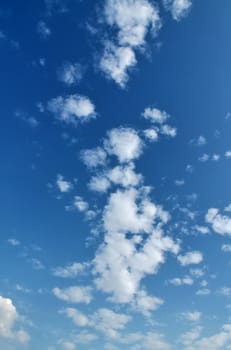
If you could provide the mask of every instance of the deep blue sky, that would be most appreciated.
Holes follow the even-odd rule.
[[[229,0],[181,0],[113,0],[91,1],[69,0],[5,1],[0,1],[0,112],[1,116],[0,141],[1,162],[0,183],[1,240],[0,249],[0,346],[7,350],[36,349],[53,350],[97,349],[154,350],[208,350],[229,349],[231,345],[230,297],[231,205],[230,179],[231,175],[231,69],[231,4]],[[150,132],[155,134],[155,141],[148,138]]]

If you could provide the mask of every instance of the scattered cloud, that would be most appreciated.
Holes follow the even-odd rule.
[[[92,298],[92,290],[90,287],[86,286],[82,287],[83,286],[72,286],[63,289],[57,288],[57,287],[53,289],[53,293],[57,298],[66,302],[73,303],[83,303],[88,304],[91,302]]]
[[[89,263],[81,263],[75,262],[73,263],[63,267],[57,267],[53,269],[52,270],[52,274],[57,277],[66,278],[74,278],[83,273],[88,267],[89,269]]]
[[[13,303],[11,299],[0,296],[0,316],[1,314],[0,321],[0,339],[12,339],[22,344],[27,344],[30,339],[30,337],[28,333],[19,326],[19,324],[20,318],[16,308]]]
[[[164,5],[171,13],[174,20],[179,21],[186,16],[190,10],[192,6],[192,1],[190,0],[163,0]]]
[[[82,66],[78,63],[65,62],[59,69],[58,68],[57,75],[59,80],[68,86],[72,86],[77,84],[82,80],[83,76],[83,72],[84,70]]]
[[[96,117],[95,107],[93,103],[87,97],[75,94],[64,97],[60,96],[49,101],[47,107],[48,111],[54,114],[58,120],[63,122],[69,124],[77,125],[78,122],[86,122]]]
[[[221,235],[231,235],[231,219],[229,216],[220,214],[220,213],[219,209],[215,208],[210,208],[207,213],[205,217],[206,222],[210,224],[213,230],[217,233]]]
[[[45,39],[45,40],[49,38],[51,34],[51,30],[50,29],[44,21],[39,21],[37,27],[37,31],[41,39]]]
[[[189,252],[184,255],[179,255],[177,258],[179,262],[182,266],[185,266],[193,264],[199,264],[203,261],[203,257],[202,253],[197,251],[192,251],[194,252]]]
[[[68,181],[67,182],[61,174],[58,174],[57,177],[56,184],[60,192],[63,193],[69,192],[73,187],[72,183]]]

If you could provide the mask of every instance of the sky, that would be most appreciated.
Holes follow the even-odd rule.
[[[0,135],[1,169],[0,176],[0,348],[6,350],[122,350],[231,350],[231,194],[230,189],[231,167],[231,23],[230,18],[231,4],[229,0],[107,0],[42,0],[32,1],[1,0],[0,5],[0,105],[1,122]]]

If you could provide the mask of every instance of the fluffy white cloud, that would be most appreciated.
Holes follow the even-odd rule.
[[[84,303],[88,304],[90,303],[92,299],[92,295],[91,293],[92,291],[90,287],[71,286],[71,287],[66,288],[62,289],[58,288],[57,287],[53,289],[53,293],[57,298],[67,302],[74,303]]]
[[[13,304],[11,299],[0,296],[0,339],[13,339],[23,344],[28,342],[30,338],[27,332],[26,332],[22,329],[17,329],[17,323],[19,320],[19,315],[16,309],[16,308]]]
[[[100,147],[96,147],[98,148],[83,150],[80,155],[80,156],[85,165],[90,168],[94,168],[93,169],[99,166],[104,166],[106,163],[106,159],[107,155],[105,151]]]
[[[162,299],[152,296],[148,295],[146,291],[144,290],[142,290],[137,293],[134,304],[134,308],[139,311],[144,315],[148,317],[151,316],[151,311],[154,311],[160,307],[164,302]]]
[[[137,244],[141,244],[143,238],[135,236],[133,239],[127,239],[125,234],[119,233],[107,234],[105,238],[105,242],[100,248],[94,260],[94,273],[96,274],[95,281],[97,288],[112,295],[111,300],[122,303],[126,303],[132,301],[139,290],[140,281],[145,275],[157,273],[159,267],[165,260],[165,252],[171,251],[175,254],[178,252],[179,248],[169,237],[162,237],[162,232],[155,230],[149,236],[143,244],[141,248],[138,249]]]
[[[197,136],[199,137],[191,140],[190,141],[189,143],[195,146],[202,146],[206,144],[207,144],[207,142],[206,138],[202,135],[199,135],[201,136]]]
[[[95,107],[93,103],[87,97],[75,94],[64,97],[60,96],[49,101],[47,106],[48,110],[55,115],[57,119],[68,124],[72,124],[77,125],[78,122],[85,122],[91,119],[96,117]]]
[[[202,253],[197,251],[192,251],[194,252],[189,252],[184,255],[179,255],[177,258],[181,265],[184,266],[190,265],[193,264],[198,264],[202,262],[203,261],[203,257]]]
[[[158,140],[158,131],[157,133],[156,129],[152,128],[148,129],[147,129],[143,131],[144,135],[149,141],[154,142]]]
[[[65,314],[67,317],[71,319],[76,326],[81,327],[85,327],[89,326],[90,321],[89,320],[87,316],[78,310],[74,308],[67,308],[63,310],[61,310],[61,313]]]
[[[163,2],[166,8],[171,11],[171,12],[173,19],[178,21],[180,20],[187,15],[192,5],[192,1],[190,0],[163,0]]]
[[[103,175],[104,176],[97,175],[99,176],[93,176],[90,181],[88,187],[89,185],[90,190],[98,192],[107,192],[107,191],[110,187],[111,186],[110,182],[107,177]]]
[[[143,146],[142,141],[139,136],[137,132],[133,129],[129,128],[116,128],[118,129],[113,129],[108,132],[108,137],[104,143],[105,148],[110,155],[114,155],[118,157],[119,162],[124,163],[136,159],[141,155]]]
[[[100,61],[100,68],[105,74],[107,78],[112,79],[123,88],[128,80],[128,73],[137,63],[136,59],[135,54],[132,48],[128,47],[122,47],[116,46],[111,43],[106,43],[103,55]]]
[[[160,27],[160,21],[158,9],[147,0],[105,0],[104,15],[105,21],[108,25],[117,30],[116,45],[111,42],[106,42],[104,52],[100,62],[100,67],[107,76],[112,79],[121,86],[124,87],[128,79],[128,70],[132,68],[136,63],[136,61],[134,49],[144,47],[145,45],[145,38],[149,28],[154,35]]]
[[[117,185],[121,185],[126,188],[127,187],[131,186],[135,187],[136,186],[141,182],[142,178],[143,177],[139,174],[135,173],[134,168],[134,164],[130,163],[130,164],[123,166],[117,166],[112,169],[108,171],[107,176],[109,180],[113,183]]]
[[[207,213],[205,218],[206,222],[210,224],[215,232],[222,235],[231,235],[231,219],[229,216],[220,214],[219,209],[215,208],[210,208]]]
[[[209,232],[209,228],[205,226],[195,225],[194,228],[196,231],[204,235],[204,234],[208,234]]]
[[[106,20],[109,25],[118,28],[118,41],[120,45],[125,46],[127,45],[133,47],[141,46],[145,44],[145,37],[149,28],[150,27],[153,32],[156,33],[160,26],[160,21],[159,14],[157,8],[152,5],[148,0],[106,0],[105,5],[105,14]]]
[[[63,66],[58,69],[57,74],[59,80],[64,83],[68,86],[71,86],[76,84],[80,82],[83,76],[83,68],[80,64],[76,63],[66,62]]]
[[[206,153],[205,153],[201,155],[198,159],[200,162],[207,162],[210,158],[210,156]]]
[[[89,263],[80,263],[74,262],[76,263],[73,263],[64,267],[59,267],[55,268],[52,270],[52,274],[57,277],[66,278],[74,278],[78,276],[78,275],[82,273],[89,267]]]
[[[58,174],[57,177],[56,184],[58,188],[60,191],[60,192],[64,193],[69,192],[72,188],[73,187],[71,183],[64,179],[64,177],[62,175]]]
[[[149,108],[145,108],[145,109],[142,115],[143,115],[144,118],[152,122],[153,123],[158,124],[162,124],[166,122],[166,121],[170,116],[164,111],[162,111],[156,108],[152,108],[148,107]]]
[[[22,243],[18,240],[14,238],[11,238],[7,240],[8,243],[13,246],[17,246],[21,244]]]
[[[206,296],[210,294],[212,292],[210,290],[206,288],[201,288],[203,289],[199,289],[196,293],[196,295],[201,296]]]
[[[171,137],[175,137],[177,134],[177,129],[166,124],[165,124],[161,126],[160,131],[161,134]]]

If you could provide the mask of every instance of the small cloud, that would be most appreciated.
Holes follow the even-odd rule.
[[[207,141],[205,137],[201,135],[198,137],[198,138],[190,140],[189,144],[190,143],[192,145],[200,147],[201,146],[205,146],[203,145],[207,144]]]
[[[193,252],[189,252],[184,255],[179,255],[177,258],[177,259],[182,266],[185,266],[193,264],[200,264],[203,260],[203,256],[201,252],[195,251],[191,251]]]
[[[229,159],[230,157],[231,159],[231,150],[229,150],[225,152],[225,157]]]
[[[42,265],[41,261],[35,258],[33,258],[31,259],[32,267],[34,270],[41,270],[45,268],[43,264]]]
[[[207,154],[205,153],[197,159],[201,162],[207,162],[209,160],[210,156]]]
[[[68,86],[76,85],[77,84],[82,80],[83,74],[83,68],[80,64],[76,63],[67,62],[63,64],[63,66],[58,69],[57,74],[59,81],[60,81],[64,83]]]
[[[205,288],[203,289],[199,289],[196,293],[196,295],[201,296],[206,296],[212,293],[211,292],[209,289]]]
[[[13,246],[18,246],[22,243],[20,241],[14,238],[11,238],[7,240],[8,243]]]
[[[174,180],[176,181],[174,182],[176,186],[183,186],[185,183],[186,182],[182,179],[176,179],[178,180]]]
[[[59,174],[57,176],[56,184],[60,192],[65,193],[69,192],[73,187],[72,183],[65,180],[63,176]]]
[[[49,38],[51,34],[51,31],[47,25],[44,21],[39,21],[37,27],[37,31],[41,39],[45,39],[45,40]]]
[[[48,102],[47,108],[49,112],[53,113],[58,120],[67,124],[72,124],[76,126],[78,122],[86,122],[96,117],[95,107],[93,103],[87,97],[75,94],[74,95],[70,95],[66,97],[59,96],[59,97],[53,99]]]

